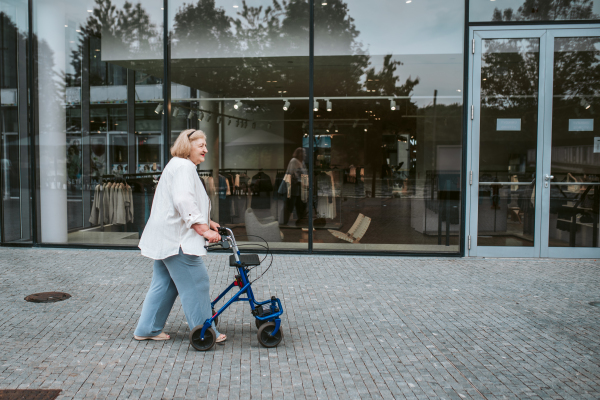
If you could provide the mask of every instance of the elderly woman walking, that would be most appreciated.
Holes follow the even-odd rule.
[[[217,232],[218,224],[210,220],[210,205],[209,198],[196,170],[196,166],[204,161],[207,153],[206,136],[201,130],[190,129],[182,131],[171,149],[172,158],[164,169],[156,190],[150,216],[139,243],[142,255],[154,259],[152,282],[144,301],[140,318],[133,337],[137,340],[167,340],[171,337],[162,331],[175,300],[178,294],[190,329],[202,324],[211,316],[211,303],[209,289],[209,275],[201,257],[207,254],[205,247],[206,242],[215,243],[222,239]],[[218,342],[226,341],[226,336],[219,333],[213,323]]]

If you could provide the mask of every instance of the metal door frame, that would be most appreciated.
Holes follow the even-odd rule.
[[[471,118],[468,127],[468,135],[470,139],[467,143],[468,158],[467,167],[469,182],[467,200],[468,219],[467,223],[468,235],[466,254],[470,256],[499,257],[539,257],[541,239],[540,224],[536,223],[534,233],[534,243],[533,247],[488,246],[484,247],[477,244],[478,222],[478,193],[480,130],[481,60],[482,40],[489,39],[536,38],[540,39],[539,56],[538,101],[538,124],[536,168],[537,174],[542,168],[542,160],[544,125],[544,88],[546,68],[546,30],[535,27],[531,29],[501,29],[494,27],[488,28],[470,28],[470,36],[472,43],[472,50],[469,56],[469,75],[471,82],[471,89],[469,93],[469,100]],[[542,184],[539,179],[536,179],[535,221],[540,221],[541,215],[541,200],[539,195]]]
[[[542,176],[550,175],[551,169],[552,127],[553,83],[554,61],[554,39],[562,37],[583,37],[600,36],[600,27],[590,28],[594,25],[564,28],[553,28],[547,30],[546,71],[547,77],[544,90],[547,95],[545,98],[545,107],[546,111],[544,124],[546,131],[546,135],[543,145],[544,155],[542,171]],[[563,258],[596,258],[600,257],[600,248],[588,247],[549,247],[549,227],[550,186],[543,189],[542,202],[542,209],[544,213],[541,223],[543,238],[540,254],[541,257]],[[596,190],[600,189],[596,184]]]
[[[596,25],[575,25],[519,26],[517,30],[512,27],[482,26],[469,28],[469,36],[472,45],[468,64],[470,89],[468,93],[468,105],[471,118],[467,127],[467,178],[469,183],[467,187],[466,204],[467,214],[466,218],[467,238],[465,245],[465,254],[469,256],[490,257],[550,257],[573,258],[593,258],[600,257],[600,252],[598,248],[549,247],[549,219],[550,189],[545,190],[543,177],[550,173],[551,153],[553,82],[554,50],[554,39],[558,37],[575,37],[600,36],[600,30]],[[536,190],[534,247],[486,246],[477,246],[478,220],[478,192],[480,129],[481,49],[482,39],[494,39],[496,38],[540,38],[539,64],[538,141],[536,156]]]

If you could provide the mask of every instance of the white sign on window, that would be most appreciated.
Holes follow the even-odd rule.
[[[593,131],[594,120],[592,119],[569,119],[569,131]]]
[[[498,118],[497,121],[497,131],[521,131],[521,119]]]
[[[600,137],[595,137],[594,140],[594,153],[600,153]]]

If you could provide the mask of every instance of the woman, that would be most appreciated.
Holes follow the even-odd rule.
[[[306,209],[306,205],[304,201],[302,201],[302,182],[301,184],[302,175],[307,175],[307,169],[304,160],[304,149],[300,147],[294,151],[292,159],[289,161],[286,174],[290,176],[290,185],[291,187],[288,192],[288,198],[285,205],[284,214],[284,224],[288,223],[290,216],[295,209],[299,220],[305,218]]]
[[[170,311],[178,294],[190,329],[203,324],[211,315],[211,305],[208,273],[201,257],[207,254],[204,244],[217,242],[222,239],[217,232],[218,224],[210,220],[210,204],[206,191],[197,174],[196,166],[204,161],[207,151],[205,134],[198,130],[190,129],[182,131],[171,149],[173,157],[165,167],[155,193],[150,216],[139,243],[142,255],[154,259],[153,275],[152,282],[144,302],[139,322],[134,334],[135,340],[167,340],[171,337],[162,331]],[[226,336],[219,333],[213,323],[218,342],[226,341]]]

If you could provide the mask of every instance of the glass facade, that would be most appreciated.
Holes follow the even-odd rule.
[[[577,0],[573,1],[555,0],[469,0],[469,22],[492,22],[496,23],[538,21],[544,22],[563,21],[575,21],[600,20],[600,3],[592,0]]]
[[[273,249],[286,251],[391,252],[462,254],[466,248],[464,204],[467,172],[463,170],[467,114],[464,89],[475,83],[465,81],[467,39],[464,26],[494,23],[506,29],[506,22],[598,21],[600,6],[588,0],[565,2],[430,0],[361,2],[356,0],[293,0],[281,3],[273,0],[150,0],[136,3],[123,0],[0,0],[2,54],[0,62],[1,105],[0,236],[2,244],[29,243],[64,245],[136,247],[150,214],[154,191],[170,155],[170,147],[182,129],[202,129],[207,135],[208,155],[197,171],[211,196],[212,219],[232,229],[240,242],[259,243],[264,237]],[[536,119],[542,87],[540,38],[483,38],[477,87],[481,92],[478,141],[476,236],[480,246],[532,247],[541,236],[555,247],[594,247],[598,240],[598,207],[594,189],[600,163],[589,143],[597,139],[593,125],[598,37],[556,38],[554,58],[551,169],[555,176],[549,201],[550,231],[534,231],[539,205],[535,204],[541,129]],[[569,133],[574,122],[578,127],[577,144]],[[519,130],[503,125],[519,119]]]

